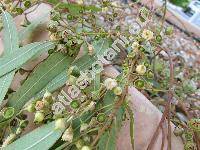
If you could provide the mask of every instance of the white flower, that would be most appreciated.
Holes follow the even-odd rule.
[[[146,39],[147,40],[151,40],[153,37],[153,32],[149,30],[145,29],[144,29],[142,33],[142,38]]]
[[[112,90],[115,86],[116,88],[117,84],[116,80],[111,78],[107,78],[104,82],[105,87],[109,90]]]
[[[73,135],[74,137],[72,126],[69,126],[71,127],[67,128],[65,132],[63,133],[62,138],[63,141],[67,141],[71,143],[73,140]]]
[[[144,75],[146,71],[146,67],[143,65],[138,65],[136,68],[136,72],[141,75]]]
[[[121,87],[118,87],[114,88],[114,94],[117,95],[121,95],[122,94],[122,90]]]
[[[88,146],[84,146],[80,149],[83,150],[90,150],[92,149]]]
[[[50,98],[52,95],[47,89],[43,97],[45,99],[46,99]]]
[[[139,47],[139,43],[136,41],[134,42],[133,42],[131,47],[134,49],[137,49]]]
[[[61,129],[65,129],[65,122],[63,118],[60,118],[56,120],[55,123],[55,130]]]

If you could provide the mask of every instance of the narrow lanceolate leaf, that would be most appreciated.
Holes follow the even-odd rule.
[[[65,70],[58,75],[44,87],[35,97],[36,98],[41,98],[44,94],[46,91],[47,90],[50,92],[52,92],[59,88],[63,86],[67,80],[66,70]]]
[[[8,55],[8,57],[4,58],[3,57],[0,61],[0,69],[1,67],[0,73],[0,77],[1,77],[6,74],[18,68],[30,59],[35,55],[38,53],[40,53],[48,50],[54,47],[54,43],[50,42],[42,42],[40,43],[33,43],[25,46],[21,48],[17,51],[13,52],[13,53]]]
[[[8,13],[3,11],[3,16],[2,14],[3,22],[3,27],[4,25],[3,33],[3,37],[4,51],[4,55],[10,54],[16,51],[19,47],[19,42],[17,30],[14,22],[12,16]]]
[[[72,61],[72,58],[70,57],[64,56],[63,54],[59,53],[55,53],[48,57],[48,59],[39,65],[35,70],[24,83],[18,90],[17,92],[12,95],[8,102],[8,106],[16,108],[15,109],[15,113],[19,112],[26,102],[28,101],[47,86],[48,83],[50,82],[57,76],[67,68]]]
[[[45,22],[47,17],[48,17],[49,13],[50,12],[46,12],[45,15],[42,16],[31,22],[31,24],[30,24],[26,27],[23,29],[19,31],[19,40],[21,41],[30,36],[33,31],[41,24]]]
[[[116,115],[116,117],[113,121],[110,129],[103,134],[99,140],[98,145],[97,145],[99,150],[116,150],[116,138],[121,126],[123,119],[124,112],[125,112],[123,107],[121,107],[118,111]],[[108,92],[103,100],[104,106],[113,105],[111,104],[115,103],[115,97],[112,92]],[[110,108],[107,108],[103,110],[109,114],[109,112]]]
[[[14,76],[15,72],[16,71],[12,71],[12,72],[0,78],[0,105],[3,99],[4,99],[5,95],[7,92],[8,88],[9,88]]]
[[[4,148],[2,149],[5,150],[41,150],[48,150],[61,136],[63,132],[63,130],[54,130],[55,126],[55,121],[48,124],[42,126],[29,133],[22,137],[17,140],[11,144]]]
[[[16,27],[12,17],[9,13],[3,11],[2,16],[4,29],[3,34],[4,52],[3,57],[7,57],[7,55],[11,54],[16,51],[18,50],[19,46],[18,36]],[[0,78],[0,105],[3,100],[12,81],[15,73],[15,71],[13,71],[8,74]]]

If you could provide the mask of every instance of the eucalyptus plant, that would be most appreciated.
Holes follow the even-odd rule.
[[[199,119],[189,116],[186,123],[182,123],[176,116],[172,116],[173,108],[173,98],[184,98],[185,94],[190,94],[196,92],[197,88],[188,89],[189,84],[185,83],[181,86],[175,81],[181,78],[176,72],[175,67],[169,50],[165,49],[162,44],[165,37],[170,37],[173,33],[173,27],[164,25],[164,16],[158,20],[154,15],[153,11],[145,7],[141,6],[136,2],[128,4],[122,4],[117,1],[84,1],[68,2],[56,0],[39,1],[37,0],[16,0],[13,4],[8,0],[6,0],[1,3],[1,14],[2,20],[4,52],[0,59],[0,102],[1,106],[0,121],[0,137],[3,149],[8,150],[20,150],[75,149],[88,150],[92,149],[107,150],[115,150],[117,134],[126,120],[130,118],[130,142],[134,150],[134,115],[131,105],[128,90],[132,85],[145,94],[146,91],[152,100],[167,95],[163,112],[163,116],[157,129],[149,145],[148,149],[152,149],[157,133],[168,117],[168,129],[171,129],[170,120],[183,130],[179,136],[184,136],[185,149],[189,149],[198,147],[199,131]],[[23,14],[27,15],[30,8],[38,5],[41,3],[46,3],[51,5],[53,10],[48,14],[50,17],[45,31],[49,33],[49,40],[42,42],[36,42],[24,45],[22,41],[42,22],[45,16],[44,16],[31,23],[26,16],[23,26],[23,30],[17,31],[13,18],[14,16]],[[14,92],[8,90],[16,72],[20,71],[23,65],[36,58],[47,51],[49,56],[36,66],[28,76],[21,86]],[[130,10],[135,4],[140,6],[134,22],[129,23],[125,18],[131,16],[126,10]],[[119,73],[118,77],[107,76],[103,71],[106,66],[113,66]],[[30,123],[34,123],[36,129],[24,135],[24,131],[26,130]],[[167,53],[167,62],[160,54],[162,51]],[[171,141],[170,136],[168,138],[168,147],[170,147]],[[27,114],[33,116],[35,119],[28,119]],[[196,72],[193,75],[194,81],[197,81]],[[188,82],[192,79],[188,76]],[[155,24],[156,20],[160,23]]]

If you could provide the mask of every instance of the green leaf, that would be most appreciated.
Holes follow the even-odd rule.
[[[95,53],[97,53],[93,56],[85,55],[78,59],[73,62],[72,65],[79,67],[79,69],[83,71],[90,68],[95,61],[97,61],[97,54],[101,55],[109,46],[108,40],[104,40],[106,39],[102,40],[101,40],[95,43],[94,44]],[[52,92],[58,88],[62,87],[66,82],[67,80],[66,70],[65,70],[59,74],[60,75],[55,76],[55,78],[51,81],[37,94],[36,98],[41,98],[42,96],[45,92],[47,90],[51,92]]]
[[[50,92],[52,92],[59,88],[63,86],[67,80],[66,70],[65,70],[58,75],[51,81],[39,92],[35,98],[41,98],[44,94],[46,91],[47,90]]]
[[[4,50],[4,55],[6,55],[6,56],[16,51],[19,47],[19,42],[17,30],[14,22],[12,16],[8,13],[3,11],[3,16],[2,14],[4,28],[3,37],[4,48],[5,52]]]
[[[0,69],[1,67],[0,77],[1,77],[7,73],[8,73],[18,68],[30,59],[35,55],[42,52],[46,51],[54,47],[54,43],[50,42],[36,42],[38,43],[33,43],[25,46],[21,48],[17,51],[13,52],[13,53],[8,55],[6,58],[2,58],[0,61]]]
[[[14,22],[12,16],[8,13],[3,11],[2,16],[4,28],[3,34],[4,52],[3,57],[7,57],[7,55],[11,54],[19,49],[19,42],[17,34],[17,30]],[[0,104],[1,104],[7,92],[8,88],[9,88],[15,74],[15,71],[13,71],[8,74],[0,78]]]
[[[99,140],[98,144],[97,145],[99,150],[116,150],[116,141],[117,133],[119,132],[123,119],[124,111],[125,113],[123,106],[120,107],[116,115],[116,117],[113,121],[110,130],[109,130],[103,134]],[[103,100],[103,105],[106,106],[111,105],[115,103],[115,96],[112,91],[108,91]],[[108,113],[106,114],[110,114],[111,113],[107,111],[111,108],[105,108],[104,111]]]
[[[18,34],[20,41],[21,41],[30,36],[33,31],[41,24],[44,23],[49,14],[49,12],[46,13],[46,14],[32,21],[31,24],[28,25],[28,26],[23,29],[19,31],[19,36]]]
[[[29,133],[22,137],[17,140],[11,144],[4,148],[2,149],[5,150],[41,150],[48,150],[61,136],[63,132],[63,130],[54,130],[54,127],[55,121],[48,124],[42,126]]]
[[[14,76],[15,72],[16,71],[12,71],[12,72],[0,78],[0,105],[3,100],[7,92],[8,88],[9,88]]]
[[[11,98],[9,99],[8,106],[16,108],[15,109],[15,113],[19,112],[20,110],[24,105],[27,102],[38,93],[45,87],[46,87],[49,82],[51,82],[51,81],[68,67],[72,61],[72,58],[70,57],[64,56],[63,54],[59,53],[55,53],[53,54],[47,58],[47,60],[40,64],[29,77],[24,83],[18,90],[17,92],[13,94]]]
[[[116,121],[115,119],[112,124],[111,129],[103,134],[99,140],[98,145],[98,150],[116,150],[116,141],[117,135],[120,129],[122,123],[123,113],[124,115],[124,111],[121,107],[117,113],[116,117]]]

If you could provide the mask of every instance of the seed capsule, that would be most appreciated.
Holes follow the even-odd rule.
[[[99,113],[97,116],[97,120],[99,123],[103,123],[106,119],[106,115],[103,113]]]
[[[31,2],[29,1],[25,1],[24,5],[27,9],[28,8],[31,6]]]
[[[16,12],[20,15],[25,11],[21,8],[15,8]]]
[[[73,20],[73,16],[70,14],[68,14],[67,17],[68,20]]]
[[[145,86],[145,82],[143,80],[139,79],[135,81],[134,84],[137,88],[143,88]]]
[[[161,35],[157,35],[156,37],[156,41],[158,44],[162,42],[162,36]]]
[[[13,117],[15,110],[13,107],[7,107],[3,114],[3,117],[6,119]]]
[[[74,109],[78,109],[80,106],[79,102],[77,100],[73,100],[70,104],[71,108]]]

